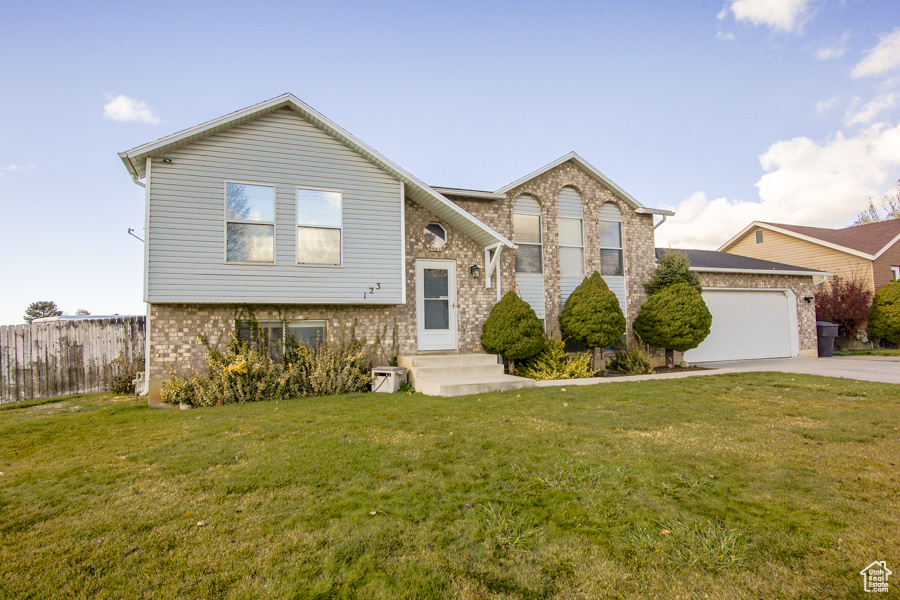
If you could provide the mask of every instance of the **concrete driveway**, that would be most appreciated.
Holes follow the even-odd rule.
[[[715,369],[720,373],[727,372],[750,372],[771,371],[826,376],[877,382],[900,384],[900,357],[894,356],[887,357],[877,356],[854,356],[856,357],[800,358],[769,359],[696,363],[699,366]]]

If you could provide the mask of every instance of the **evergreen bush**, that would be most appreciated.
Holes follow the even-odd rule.
[[[680,282],[663,288],[652,295],[643,305],[633,325],[634,331],[645,344],[666,349],[667,365],[671,366],[672,351],[683,352],[696,347],[709,335],[713,318],[700,293],[688,283]]]
[[[893,280],[876,293],[868,323],[868,337],[895,345],[900,343],[900,281]]]
[[[515,361],[530,358],[538,354],[546,347],[547,341],[543,326],[531,306],[519,297],[514,290],[510,290],[492,309],[482,328],[481,344],[487,352],[500,354],[511,362],[510,372],[515,372]]]
[[[701,293],[702,287],[698,275],[690,270],[690,261],[685,251],[669,249],[657,260],[657,267],[650,281],[644,285],[649,296],[664,288],[675,283],[686,283]]]
[[[616,296],[609,288],[598,272],[594,271],[590,277],[586,277],[567,299],[559,317],[562,334],[564,338],[583,343],[590,348],[605,348],[622,336],[626,328],[626,321]]]

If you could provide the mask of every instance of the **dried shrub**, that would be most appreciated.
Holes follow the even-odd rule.
[[[587,353],[581,353],[571,356],[565,350],[565,342],[560,339],[550,339],[543,351],[516,369],[516,375],[537,380],[550,380],[584,378],[595,376],[591,366],[591,356]]]
[[[876,293],[868,323],[868,334],[870,338],[895,345],[900,344],[900,281],[893,280]]]
[[[860,327],[867,319],[872,310],[873,295],[859,276],[849,279],[836,276],[828,282],[822,285],[815,295],[817,321],[826,321],[839,325],[838,338],[843,339],[851,339],[857,334]]]
[[[119,356],[104,367],[104,380],[107,389],[117,394],[130,394],[134,393],[134,381],[137,377],[138,373],[144,369],[144,363],[143,358],[138,357],[131,363],[125,358],[124,351]]]

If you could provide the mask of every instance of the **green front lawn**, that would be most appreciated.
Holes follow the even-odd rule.
[[[882,348],[878,349],[834,351],[834,356],[900,356],[900,349],[889,349]]]
[[[896,573],[900,565],[899,386],[782,374],[737,374],[672,380],[539,389],[447,399],[411,394],[361,394],[182,411],[150,409],[133,399],[103,395],[75,397],[0,411],[0,598],[663,598],[788,598],[864,597],[860,569],[881,559]]]

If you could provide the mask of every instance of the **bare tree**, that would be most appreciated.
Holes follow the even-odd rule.
[[[863,225],[890,219],[900,219],[900,180],[898,180],[895,190],[885,193],[876,205],[874,200],[870,195],[868,208],[858,214],[854,225]]]

